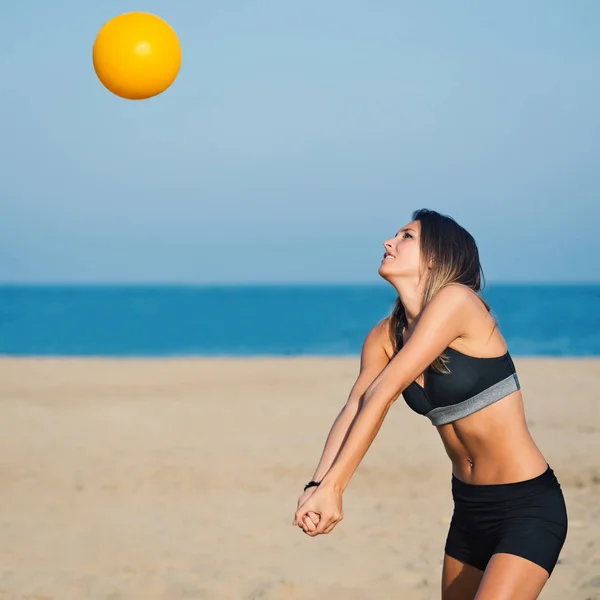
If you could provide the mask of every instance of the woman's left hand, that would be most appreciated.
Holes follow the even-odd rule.
[[[304,530],[309,536],[313,537],[320,534],[329,534],[333,529],[343,518],[342,497],[342,493],[333,486],[325,484],[322,484],[312,495],[296,512],[293,525],[298,525],[302,528],[303,519],[309,512],[316,513],[319,517],[319,521],[315,529],[311,531]]]

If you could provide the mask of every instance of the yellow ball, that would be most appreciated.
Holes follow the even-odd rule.
[[[157,95],[166,90],[176,78],[181,64],[181,46],[175,31],[161,18],[145,12],[129,12],[116,17],[105,24],[98,34],[93,47],[93,62],[95,71],[99,79],[108,90],[120,97],[133,100],[146,99]]]

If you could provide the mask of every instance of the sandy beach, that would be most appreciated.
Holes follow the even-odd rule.
[[[358,369],[358,358],[111,360],[1,358],[0,362],[0,599],[50,600],[195,599],[226,600],[367,600],[380,599],[426,600],[439,598],[443,546],[451,514],[450,465],[434,428],[398,399],[344,495],[345,518],[330,535],[310,538],[291,525],[298,496],[317,463],[329,428],[347,396]],[[562,484],[569,510],[570,528],[562,558],[541,597],[546,600],[600,600],[600,360],[516,359],[533,436]]]

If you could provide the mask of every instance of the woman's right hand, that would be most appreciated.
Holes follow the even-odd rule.
[[[312,531],[316,528],[320,519],[319,515],[311,511],[303,518],[302,523],[298,525],[306,532]],[[311,486],[305,491],[301,494],[298,500],[297,506],[297,510],[309,499],[316,490],[318,486]]]

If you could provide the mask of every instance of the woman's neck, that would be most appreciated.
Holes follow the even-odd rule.
[[[406,316],[408,329],[410,331],[416,324],[422,309],[423,295],[423,290],[419,284],[411,281],[401,281],[393,284],[398,293],[401,302],[404,308]]]

